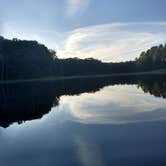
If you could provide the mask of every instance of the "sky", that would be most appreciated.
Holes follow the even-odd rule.
[[[11,0],[0,0],[0,34],[9,39],[16,38],[30,40],[36,40],[41,43],[45,44],[48,48],[56,50],[59,58],[67,58],[71,57],[86,58],[92,57],[107,62],[115,62],[132,60],[139,56],[141,52],[146,50],[152,46],[166,43],[166,0]]]

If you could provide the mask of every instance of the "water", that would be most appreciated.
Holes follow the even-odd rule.
[[[117,166],[121,165],[132,166],[148,165],[153,166],[166,165],[166,135],[165,131],[166,127],[166,76],[143,76],[134,77],[121,77],[90,79],[70,80],[51,82],[45,82],[17,84],[3,85],[0,86],[0,148],[0,165],[5,166],[56,166],[54,165],[63,166],[111,166],[109,165]]]

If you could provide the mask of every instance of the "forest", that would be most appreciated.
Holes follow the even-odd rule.
[[[22,79],[41,78],[46,77],[67,76],[71,76],[92,75],[122,73],[128,73],[149,71],[161,69],[166,69],[166,44],[164,45],[155,46],[142,53],[136,59],[132,61],[113,63],[105,63],[101,61],[92,58],[82,59],[77,58],[59,59],[56,55],[56,51],[48,49],[46,46],[35,41],[20,40],[15,38],[11,40],[3,38],[1,35],[0,40],[0,80],[13,80]]]

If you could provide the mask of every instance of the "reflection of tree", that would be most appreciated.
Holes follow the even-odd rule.
[[[162,82],[157,80],[152,80],[147,82],[139,81],[138,86],[138,88],[140,88],[146,93],[150,93],[150,94],[155,96],[157,97],[161,97],[166,98],[166,82]]]
[[[57,106],[59,104],[59,100],[62,95],[77,95],[86,92],[90,92],[92,93],[99,90],[105,86],[111,85],[124,84],[138,84],[138,87],[141,87],[146,94],[147,92],[155,96],[166,97],[166,78],[158,76],[153,76],[149,77],[145,76],[137,76],[133,77],[129,76],[112,77],[80,79],[68,80],[59,81],[51,82],[26,83],[10,84],[5,84],[0,86],[0,126],[7,127],[14,122],[21,123],[28,120],[38,119],[49,112],[53,106]]]
[[[12,84],[10,85],[4,85],[0,87],[0,99],[1,97],[0,104],[0,125],[4,127],[6,127],[10,124],[14,122],[22,123],[23,121],[36,119],[41,118],[44,114],[48,113],[52,106],[52,104],[54,99],[54,104],[58,105],[58,100],[55,100],[55,95],[50,85],[42,84],[41,85],[35,84],[33,86],[30,84]]]

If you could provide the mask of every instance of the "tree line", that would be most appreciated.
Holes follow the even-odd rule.
[[[105,63],[98,60],[92,58],[82,59],[76,58],[60,59],[56,56],[56,52],[47,48],[46,46],[35,41],[19,40],[15,38],[13,40],[9,40],[2,37],[0,37],[0,80],[25,79],[46,77],[79,75],[88,75],[105,74],[122,73],[126,73],[147,71],[166,68],[166,44],[153,47],[149,49],[145,52],[142,52],[139,57],[132,61],[113,63]]]

